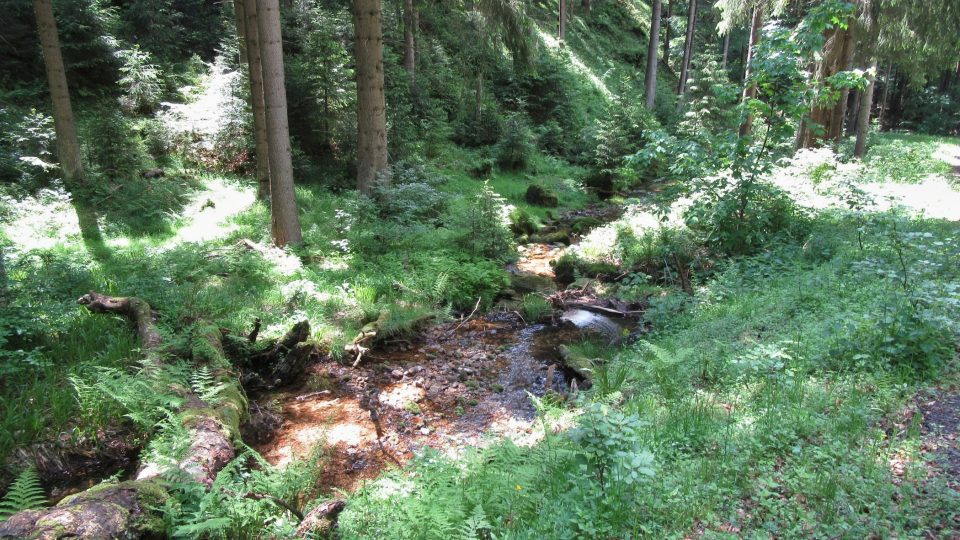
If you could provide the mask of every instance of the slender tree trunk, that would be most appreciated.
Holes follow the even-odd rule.
[[[845,124],[844,131],[848,136],[856,132],[860,108],[862,100],[863,91],[854,91],[852,98],[848,98],[848,104],[844,120]],[[852,106],[849,105],[852,100]]]
[[[863,93],[859,112],[857,120],[856,137],[856,141],[854,155],[859,158],[863,158],[866,153],[869,133],[871,112],[876,82],[876,73],[878,66],[878,60],[873,57],[868,74],[868,83]]]
[[[655,106],[658,59],[657,57],[662,5],[662,0],[652,0],[651,28],[649,38],[645,83],[645,102],[646,106],[649,110],[653,110]]]
[[[475,82],[475,101],[474,114],[478,123],[480,121],[482,114],[482,107],[483,91],[484,79],[482,70],[478,70]]]
[[[669,63],[670,57],[670,47],[672,36],[672,28],[670,21],[673,16],[673,0],[668,0],[667,5],[667,13],[666,18],[663,24],[664,28],[663,57],[663,61],[668,70],[670,67]]]
[[[34,5],[53,108],[58,155],[65,182],[69,185],[82,183],[84,179],[80,150],[67,82],[59,42],[57,28],[51,0],[34,0]]]
[[[302,234],[296,204],[288,122],[279,5],[278,0],[257,0],[257,16],[264,90],[265,122],[268,137],[273,240],[277,246],[302,244]]]
[[[241,68],[248,63],[246,39],[246,22],[245,9],[243,0],[234,0],[235,20],[237,38],[238,52],[238,63]]]
[[[378,174],[387,167],[388,161],[384,85],[384,71],[382,55],[381,6],[380,0],[354,0],[354,16],[356,68],[358,99],[358,189],[364,193],[370,193]]]
[[[100,231],[98,215],[84,190],[86,186],[86,180],[82,164],[79,144],[59,41],[57,28],[51,0],[33,0],[52,104],[58,156],[66,187],[71,194],[78,221],[81,234],[85,244],[94,256],[104,258],[109,256]]]
[[[567,19],[566,6],[566,0],[559,0],[559,22],[558,37],[560,41],[564,41],[565,39],[566,17]]]
[[[591,0],[582,0],[581,5],[582,9],[583,7],[587,13],[589,13],[591,8]]]
[[[744,80],[745,84],[742,98],[744,102],[754,98],[756,95],[757,88],[750,80],[752,73],[751,65],[755,51],[760,39],[763,21],[763,9],[761,5],[757,5],[753,10],[749,42],[744,69]],[[753,118],[749,111],[740,127],[739,135],[743,137],[747,135],[751,132],[752,128]]]
[[[256,0],[236,0],[238,20],[238,34],[243,38],[242,53],[245,57],[250,87],[250,103],[253,116],[253,120],[256,161],[257,195],[258,199],[263,200],[270,199],[270,179],[269,148],[266,127],[263,87],[263,76],[259,43],[259,30],[257,26],[257,11]]]
[[[677,94],[682,97],[686,90],[686,84],[689,72],[690,64],[693,52],[697,12],[698,4],[697,0],[690,0],[689,7],[684,54],[679,78]]]
[[[415,9],[414,4],[414,0],[404,0],[404,11],[403,15],[404,21],[404,56],[403,65],[410,78],[411,86],[416,86],[415,57],[416,53],[415,46],[415,30],[414,25],[416,16],[414,14]]]
[[[881,101],[878,117],[878,123],[881,130],[883,129],[883,124],[885,119],[885,115],[889,102],[889,94],[892,72],[892,62],[888,61],[884,79],[884,89]]]
[[[722,54],[722,69],[725,70],[727,69],[731,39],[732,30],[728,30],[724,37],[723,43]]]

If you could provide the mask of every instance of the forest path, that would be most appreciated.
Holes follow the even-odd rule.
[[[328,361],[313,366],[304,377],[302,386],[261,396],[255,409],[278,412],[280,425],[268,440],[248,440],[268,461],[281,467],[322,447],[327,457],[321,482],[325,487],[353,490],[389,467],[403,464],[430,448],[448,456],[459,457],[468,447],[483,446],[506,438],[521,446],[536,443],[545,433],[530,395],[540,397],[550,393],[560,400],[569,399],[573,372],[563,368],[559,345],[583,340],[584,333],[555,315],[546,323],[528,323],[510,301],[488,314],[432,326],[411,339],[388,342],[366,354],[358,367]],[[530,244],[520,247],[520,260],[509,268],[532,281],[553,286],[554,275],[549,263],[564,251],[559,245]],[[553,430],[572,425],[572,415],[547,422]],[[580,293],[573,290],[549,296],[558,305]],[[617,328],[629,326],[629,321],[617,319]]]
[[[922,416],[921,430],[923,435],[921,451],[929,457],[933,467],[933,475],[942,476],[947,486],[960,493],[960,394],[955,387],[927,393],[917,397],[917,406]]]

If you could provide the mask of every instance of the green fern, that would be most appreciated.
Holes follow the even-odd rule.
[[[492,527],[487,518],[482,506],[478,504],[474,508],[473,512],[470,517],[463,522],[459,530],[459,535],[462,540],[487,540],[491,538],[491,531]]]
[[[449,274],[445,272],[440,272],[437,276],[429,293],[431,301],[434,305],[438,305],[442,304],[449,287]]]
[[[6,494],[0,502],[0,522],[4,521],[14,514],[23,510],[39,508],[45,505],[46,499],[36,468],[30,467],[20,473]]]
[[[213,373],[208,366],[202,364],[191,376],[191,387],[194,393],[203,401],[212,405],[218,403],[220,393],[227,387],[227,383],[216,383]]]

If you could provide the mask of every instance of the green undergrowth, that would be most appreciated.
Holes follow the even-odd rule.
[[[56,433],[68,433],[79,440],[130,411],[108,400],[92,411],[83,406],[97,401],[79,391],[92,380],[121,381],[136,374],[138,344],[128,325],[117,318],[93,315],[75,303],[77,298],[92,290],[113,295],[142,297],[155,308],[161,330],[168,341],[182,340],[196,321],[210,321],[240,336],[249,332],[255,319],[263,320],[265,338],[278,337],[299,320],[309,320],[316,339],[336,358],[364,325],[388,313],[378,337],[387,340],[405,337],[425,323],[438,322],[480,303],[486,307],[509,282],[502,263],[514,256],[514,241],[505,224],[510,207],[519,207],[545,219],[547,211],[524,202],[525,185],[536,182],[559,192],[561,207],[549,210],[555,213],[592,201],[577,182],[578,168],[538,155],[525,173],[492,172],[488,182],[464,173],[474,156],[468,151],[450,150],[451,158],[438,166],[401,163],[392,168],[393,186],[378,189],[372,200],[352,193],[334,194],[317,185],[297,188],[305,244],[295,249],[270,249],[268,206],[253,201],[248,187],[231,179],[210,175],[198,176],[199,189],[180,205],[189,211],[164,213],[161,228],[113,226],[110,215],[137,215],[141,198],[114,198],[101,201],[102,242],[89,250],[75,230],[74,209],[66,195],[49,190],[28,198],[7,215],[6,264],[9,303],[0,319],[3,354],[0,408],[0,459],[5,459],[16,448],[51,439]],[[215,222],[218,207],[238,206],[240,212],[225,223]],[[176,177],[152,181],[158,186],[177,185]],[[146,402],[131,404],[138,414],[152,405]],[[239,241],[252,240],[264,249],[250,249]]]
[[[953,168],[944,159],[960,155],[955,139],[951,138],[908,133],[888,133],[873,137],[864,160],[866,179],[878,182],[893,181],[891,182],[914,184],[936,175],[950,178]],[[852,147],[848,142],[846,149],[849,153]]]
[[[525,449],[504,441],[454,461],[426,452],[409,470],[390,473],[356,493],[340,520],[343,538],[680,538],[703,534],[711,538],[925,536],[950,535],[959,498],[940,477],[928,476],[918,417],[904,414],[919,389],[957,380],[956,343],[960,330],[960,274],[955,263],[959,248],[956,223],[912,218],[899,213],[866,214],[835,211],[815,215],[805,241],[772,243],[758,255],[718,261],[689,295],[679,292],[659,297],[680,299],[647,312],[654,331],[595,367],[594,388],[569,411],[580,416],[573,430],[557,432],[548,429],[566,408],[540,403],[541,419],[548,428],[545,440]]]

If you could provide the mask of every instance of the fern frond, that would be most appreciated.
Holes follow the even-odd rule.
[[[458,532],[462,540],[482,540],[488,537],[491,528],[492,528],[481,505],[477,504],[472,513],[462,524]]]
[[[218,401],[219,395],[228,385],[224,383],[216,383],[213,373],[207,365],[200,365],[191,376],[191,387],[193,391],[201,400],[210,404],[214,404]]]
[[[23,510],[40,508],[46,504],[46,499],[36,468],[30,467],[20,473],[6,494],[0,502],[0,523],[16,513]]]

